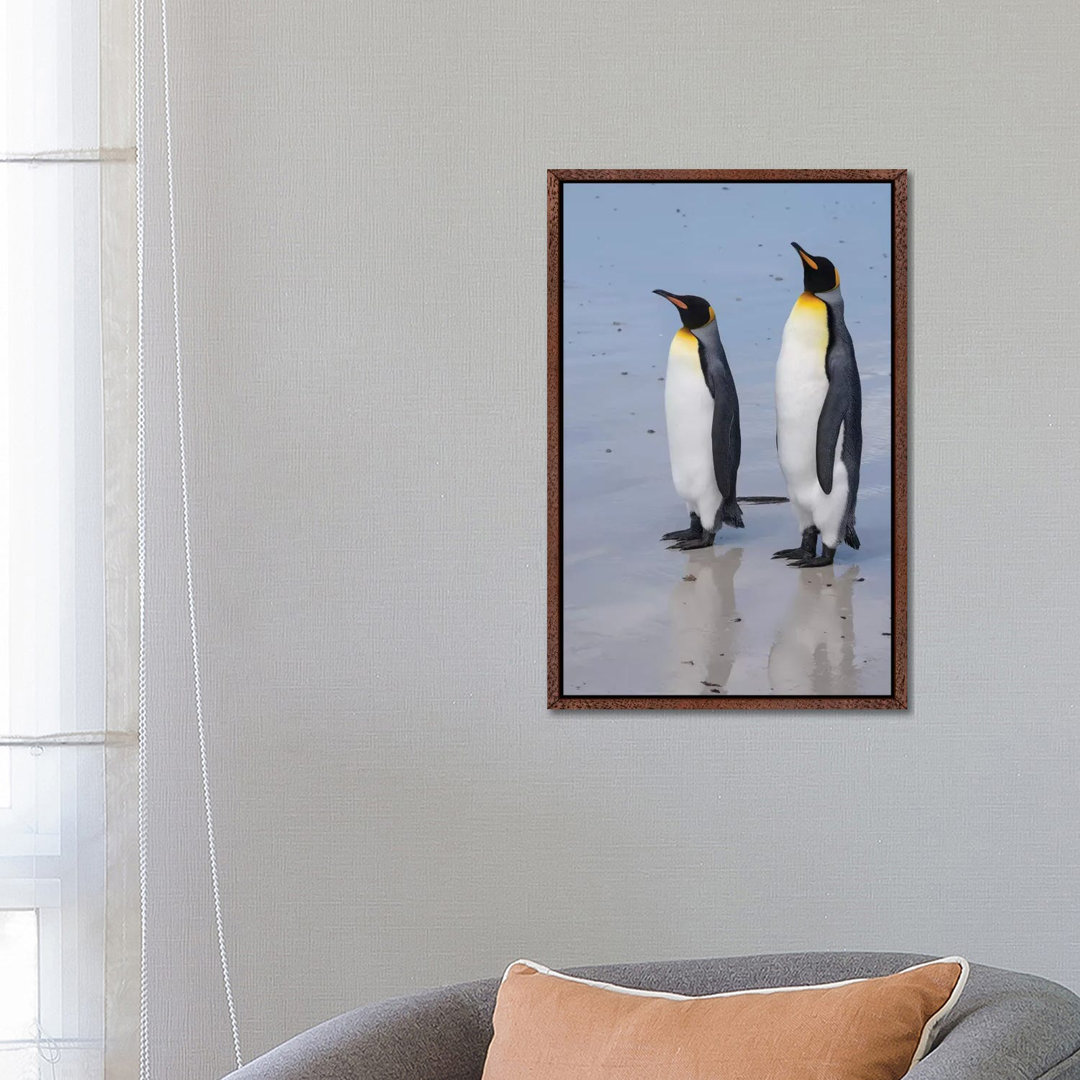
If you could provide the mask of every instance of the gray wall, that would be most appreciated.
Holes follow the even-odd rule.
[[[868,948],[942,952],[1040,973],[1080,989],[1077,631],[1080,624],[1075,423],[1080,397],[1076,342],[1077,6],[1064,0],[1036,4],[745,0],[719,5],[549,1],[455,4],[191,0],[172,11],[174,103],[196,584],[225,912],[243,1040],[248,1057],[342,1009],[417,987],[497,973],[521,954],[552,964],[797,949]],[[551,714],[544,709],[545,170],[548,166],[902,166],[911,169],[912,711],[901,715]],[[185,642],[164,278],[158,261],[150,310],[155,344],[151,405],[154,769],[154,1031],[158,1075],[213,1077],[231,1064],[210,911]],[[158,171],[150,254],[163,258]]]

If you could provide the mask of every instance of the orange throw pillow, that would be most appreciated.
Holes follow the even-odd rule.
[[[510,965],[499,988],[494,1015],[494,1033],[482,1080],[898,1080],[929,1051],[934,1030],[956,1003],[968,976],[968,962],[954,957],[916,966],[893,975],[818,986],[744,991],[695,998],[622,988],[563,975],[524,960]]]

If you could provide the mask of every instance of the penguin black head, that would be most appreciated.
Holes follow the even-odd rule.
[[[829,291],[839,286],[839,274],[831,261],[821,256],[811,256],[796,243],[791,242],[803,262],[804,276],[804,288],[807,293],[820,293]]]
[[[692,295],[677,295],[656,288],[655,293],[669,300],[679,311],[684,327],[691,331],[704,327],[715,318],[715,314],[708,301],[700,297]]]

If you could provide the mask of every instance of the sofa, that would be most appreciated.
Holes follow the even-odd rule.
[[[306,1031],[228,1076],[227,1080],[481,1080],[486,1052],[492,1037],[492,1016],[499,980],[495,978],[435,989],[360,1008]],[[932,1051],[908,1072],[909,1080],[1080,1080],[1080,999],[1062,986],[1034,976],[973,964],[967,986],[939,1031]],[[629,987],[694,996],[765,987],[807,985],[891,974],[933,958],[901,953],[836,952],[785,954],[627,964],[569,969],[571,974]]]

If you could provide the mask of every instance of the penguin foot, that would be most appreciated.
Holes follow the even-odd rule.
[[[702,548],[707,548],[713,546],[715,537],[715,533],[706,531],[699,536],[681,540],[669,546],[668,550],[680,550],[684,551]]]
[[[691,512],[690,517],[690,525],[688,529],[672,531],[661,537],[661,542],[668,541],[681,541],[697,539],[703,536],[704,530],[699,515],[695,512]]]
[[[698,538],[703,534],[700,528],[696,530],[692,528],[674,531],[664,534],[661,538],[661,542],[670,541],[677,541],[688,540]]]
[[[771,558],[775,560],[800,560],[807,557],[808,553],[801,548],[794,548],[792,549],[783,549],[774,553]]]
[[[801,561],[815,556],[819,531],[816,526],[811,525],[802,532],[802,542],[800,548],[784,549],[776,552],[771,558],[775,559],[794,560]]]
[[[798,568],[808,568],[828,566],[834,563],[835,549],[822,544],[822,554],[817,556],[811,555],[802,557],[795,561],[790,562],[789,565]]]

